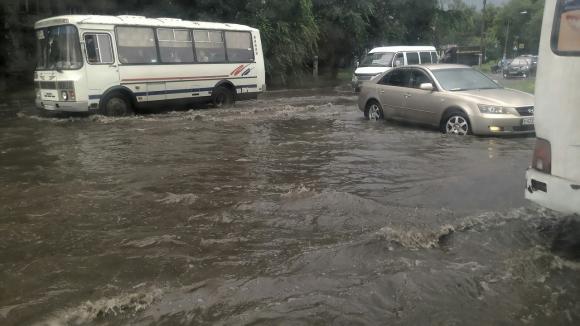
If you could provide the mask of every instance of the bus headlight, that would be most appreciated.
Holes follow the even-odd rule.
[[[68,101],[69,97],[67,92],[66,91],[62,91],[61,94],[61,96],[62,100],[67,101]]]

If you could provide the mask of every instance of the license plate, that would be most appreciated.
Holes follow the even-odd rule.
[[[533,125],[534,123],[534,119],[533,117],[529,117],[527,118],[523,118],[522,123],[522,125]]]
[[[57,91],[45,90],[43,90],[41,94],[41,99],[43,100],[54,101],[58,100],[58,96]]]

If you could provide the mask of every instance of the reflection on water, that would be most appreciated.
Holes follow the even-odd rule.
[[[576,324],[580,318],[579,264],[553,254],[551,249],[564,220],[553,213],[528,204],[523,198],[524,171],[530,160],[533,138],[446,137],[435,131],[388,123],[364,121],[352,97],[317,96],[261,100],[226,110],[198,110],[123,118],[90,117],[40,118],[27,109],[9,114],[0,123],[0,318],[2,324],[277,324],[385,324],[423,325],[428,324]]]

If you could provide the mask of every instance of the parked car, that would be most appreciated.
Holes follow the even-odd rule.
[[[353,75],[351,83],[354,91],[358,93],[361,83],[365,82],[378,75],[395,67],[414,64],[426,64],[437,63],[439,59],[436,50],[433,46],[391,46],[387,47],[380,47],[372,49],[362,60],[358,65]]]
[[[532,63],[530,58],[524,57],[517,57],[510,63],[507,66],[503,71],[503,76],[505,79],[513,77],[521,77],[526,78],[531,75],[531,69]]]
[[[529,60],[530,62],[530,73],[531,75],[535,75],[536,71],[537,71],[538,57],[537,55],[522,55],[519,57],[523,57]]]
[[[358,99],[359,108],[369,120],[377,120],[385,118],[435,126],[441,129],[443,133],[462,135],[472,134],[483,135],[534,133],[534,96],[524,92],[504,88],[484,74],[468,66],[448,64],[439,65],[411,66],[396,68],[363,84]]]
[[[502,73],[505,68],[506,70],[506,68],[512,60],[510,59],[501,59],[495,64],[491,67],[491,72],[494,73]]]

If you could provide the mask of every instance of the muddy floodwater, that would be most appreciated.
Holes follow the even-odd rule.
[[[231,109],[203,109],[123,118],[89,117],[49,118],[37,116],[29,105],[0,107],[0,325],[540,325],[580,325],[580,263],[552,250],[555,237],[569,218],[535,206],[524,199],[524,173],[531,160],[534,138],[447,137],[434,130],[385,122],[364,121],[351,95],[332,94],[311,96],[275,97],[242,103]]]

